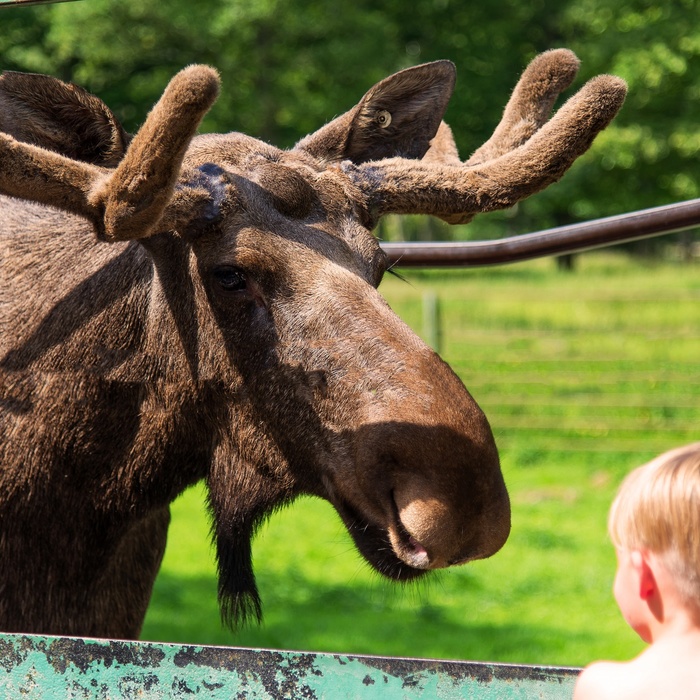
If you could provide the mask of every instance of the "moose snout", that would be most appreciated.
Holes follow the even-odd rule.
[[[359,376],[354,388],[356,427],[345,435],[349,445],[347,467],[328,470],[332,487],[328,492],[362,555],[379,571],[395,579],[408,580],[428,570],[491,556],[503,546],[510,532],[510,503],[501,471],[497,448],[488,420],[455,372],[403,324],[384,315],[386,322],[376,338],[361,345],[366,356],[363,367],[372,369],[369,375]]]
[[[413,488],[409,486],[394,493],[398,523],[389,529],[392,546],[398,557],[411,566],[421,569],[436,569],[465,563],[494,555],[504,544],[510,532],[510,508],[506,488],[490,494],[490,501],[485,508],[479,509],[475,504],[451,502],[449,498],[423,494],[417,495],[412,494]]]
[[[393,554],[406,565],[417,570],[437,569],[491,556],[503,546],[510,532],[510,502],[501,471],[495,444],[484,418],[483,432],[478,435],[442,425],[422,425],[415,423],[385,423],[368,426],[363,433],[361,460],[365,467],[361,480],[362,491],[368,495],[374,491],[379,513],[378,526],[382,520]],[[376,495],[380,484],[380,495]]]

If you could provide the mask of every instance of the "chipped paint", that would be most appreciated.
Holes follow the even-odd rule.
[[[85,698],[103,700],[123,698],[216,700],[233,699],[384,700],[422,698],[441,700],[476,698],[480,700],[521,700],[536,698],[555,700],[571,697],[577,669],[327,654],[219,647],[188,646],[152,643],[0,634],[0,698],[52,699]]]

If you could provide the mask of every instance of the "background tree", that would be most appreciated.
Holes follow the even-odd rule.
[[[627,79],[631,90],[624,110],[562,181],[510,211],[480,217],[467,227],[448,227],[436,222],[402,220],[403,236],[476,237],[502,236],[638,209],[700,196],[697,162],[700,132],[695,115],[700,94],[700,26],[696,21],[700,0],[669,0],[664,3],[640,0],[541,0],[524,4],[518,0],[493,0],[489,4],[447,0],[426,0],[408,8],[403,0],[363,1],[335,4],[314,0],[209,0],[204,4],[185,0],[122,2],[115,0],[88,0],[78,3],[1,9],[0,68],[50,73],[78,83],[105,99],[130,129],[135,129],[174,72],[192,62],[210,63],[222,72],[223,94],[203,125],[204,130],[240,130],[285,147],[353,105],[374,82],[403,67],[441,58],[453,59],[458,69],[458,85],[447,115],[464,158],[488,137],[521,70],[537,52],[562,45],[574,49],[583,62],[575,87],[596,73],[611,72]],[[393,235],[391,221],[383,234]]]

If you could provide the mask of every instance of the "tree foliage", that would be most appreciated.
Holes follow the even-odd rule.
[[[207,0],[206,4],[183,0],[86,0],[74,3],[1,9],[0,68],[48,73],[79,83],[104,99],[131,130],[136,128],[173,74],[188,63],[205,62],[219,68],[223,82],[222,95],[203,126],[204,130],[239,130],[286,147],[353,105],[375,81],[403,67],[440,58],[449,58],[458,66],[458,85],[447,114],[464,158],[489,136],[522,69],[539,51],[561,46],[572,48],[583,62],[575,87],[594,74],[611,71],[629,81],[630,93],[622,113],[561,181],[510,212],[481,217],[467,229],[457,228],[457,235],[504,235],[629,211],[700,196],[698,160],[700,129],[695,116],[700,95],[700,0],[532,0],[492,0],[488,3],[466,3],[461,0],[429,0],[409,6],[402,0],[356,0],[352,3],[328,3],[317,0]],[[436,235],[451,235],[446,228],[438,226]]]

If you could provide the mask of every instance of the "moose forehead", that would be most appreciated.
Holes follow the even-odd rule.
[[[185,164],[198,170],[205,178],[216,211],[210,215],[219,217],[217,255],[233,254],[236,249],[254,250],[270,258],[284,256],[294,250],[302,250],[306,259],[316,257],[318,263],[327,260],[351,270],[377,287],[387,267],[387,258],[370,230],[371,224],[361,193],[338,168],[329,167],[302,150],[285,151],[240,133],[202,135],[194,139],[187,153]]]

